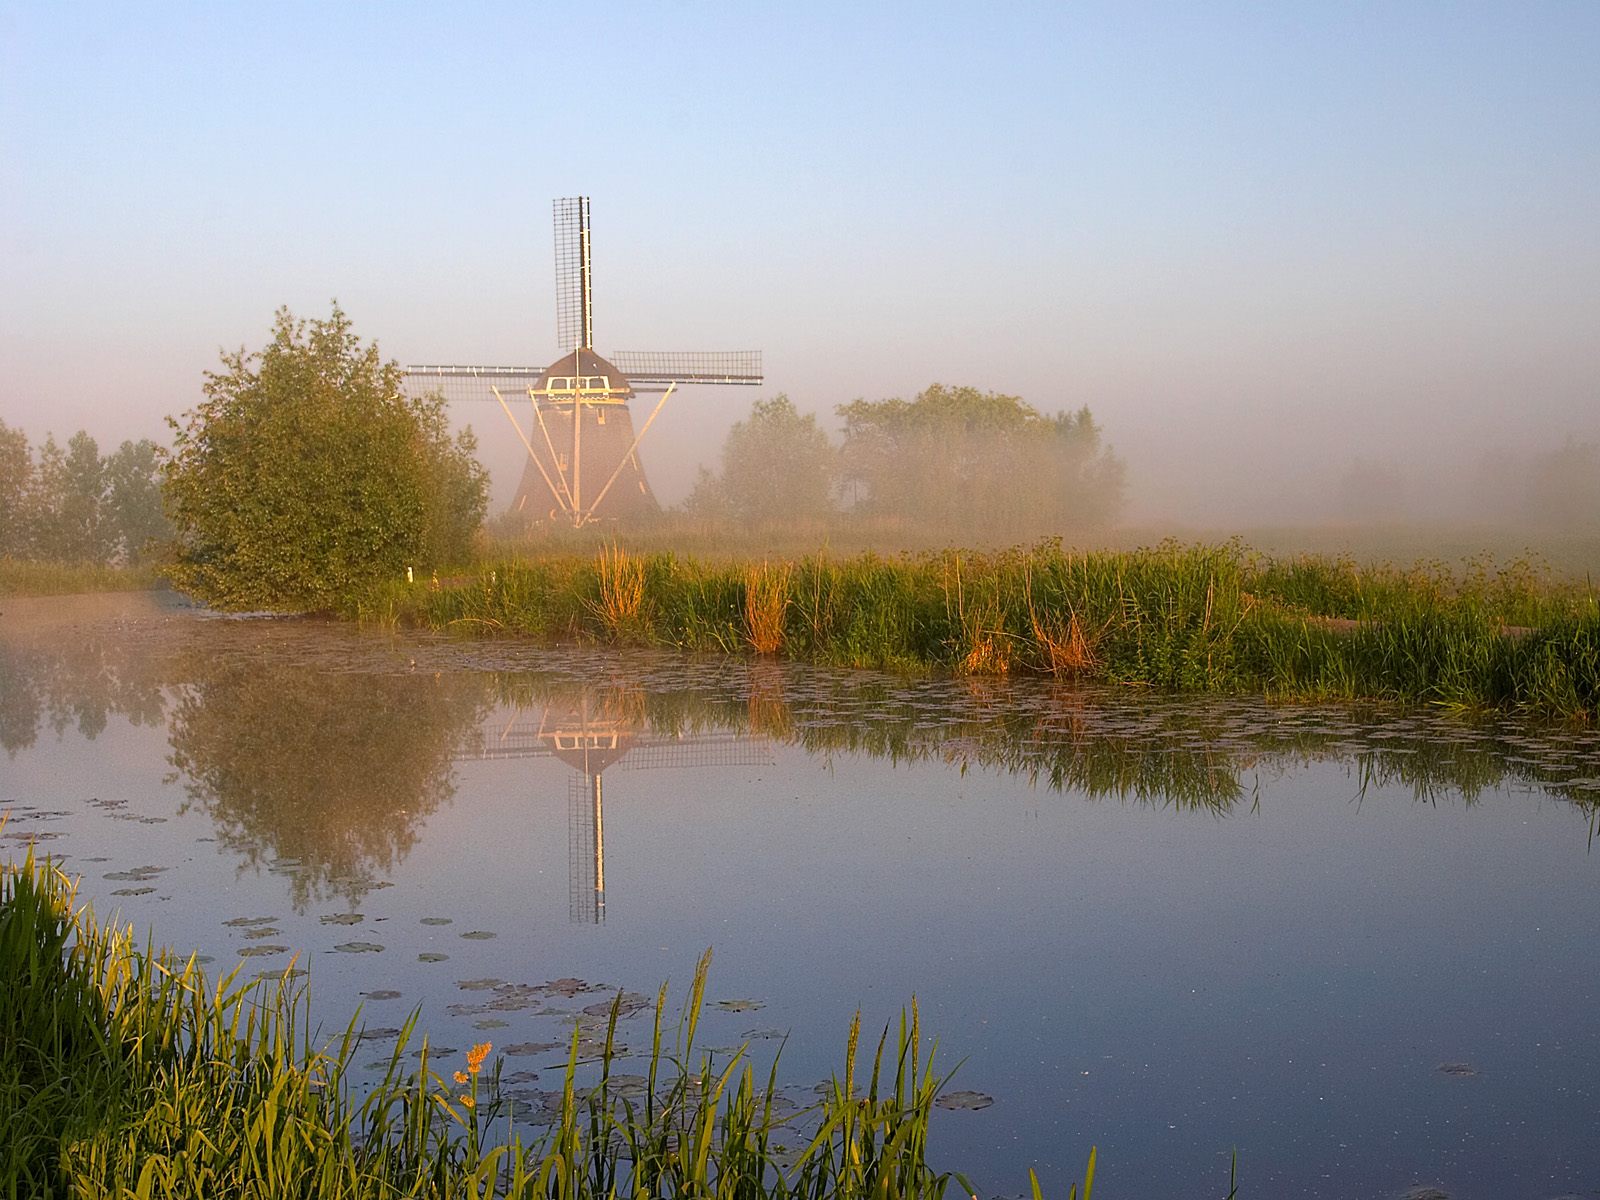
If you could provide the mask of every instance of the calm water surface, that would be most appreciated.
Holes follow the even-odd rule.
[[[1429,1186],[1454,1197],[1600,1195],[1597,1113],[1600,866],[1592,811],[1600,799],[1600,737],[1593,733],[1237,700],[1185,700],[1019,682],[921,681],[782,665],[376,635],[313,622],[206,617],[144,596],[0,603],[0,805],[13,813],[0,852],[12,856],[32,837],[78,875],[95,908],[247,973],[309,967],[315,1009],[333,1026],[361,1005],[377,1045],[414,1010],[445,1058],[489,1037],[526,1100],[559,1086],[566,1038],[618,989],[650,997],[665,979],[681,994],[703,949],[714,948],[707,1043],[769,1059],[784,1037],[782,1080],[796,1105],[839,1064],[851,1014],[880,1029],[913,997],[969,1105],[937,1113],[936,1156],[991,1194],[1020,1195],[1031,1165],[1056,1195],[1099,1144],[1098,1196],[1221,1195],[1236,1146],[1245,1196],[1391,1197]],[[624,1021],[624,1041],[647,1048],[648,1016]]]

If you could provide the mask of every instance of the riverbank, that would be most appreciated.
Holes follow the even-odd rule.
[[[934,1104],[949,1077],[936,1072],[913,1006],[893,1039],[887,1029],[867,1069],[858,1021],[849,1032],[844,1069],[806,1112],[782,1115],[772,1102],[777,1068],[759,1080],[739,1051],[717,1062],[694,1046],[710,956],[701,959],[674,1036],[661,989],[645,1080],[613,1074],[613,1046],[621,998],[612,1006],[589,1086],[579,1086],[580,1029],[575,1027],[562,1090],[527,1135],[517,1126],[487,1042],[435,1068],[425,1039],[411,1052],[416,1016],[400,1031],[381,1079],[358,1087],[354,1057],[362,1041],[359,1017],[330,1041],[308,1026],[306,990],[291,975],[241,983],[238,970],[211,981],[197,961],[149,951],[128,930],[99,922],[76,902],[75,884],[29,851],[22,864],[0,866],[0,1126],[9,1132],[0,1156],[0,1194],[39,1197],[78,1195],[395,1197],[662,1197],[686,1195],[805,1196],[814,1200],[881,1195],[937,1199],[962,1177],[929,1166],[927,1134]]]
[[[464,633],[671,647],[680,651],[775,655],[835,666],[980,675],[1033,673],[1184,691],[1264,693],[1281,697],[1353,699],[1515,711],[1576,721],[1600,718],[1600,599],[1591,583],[1561,580],[1523,564],[1468,563],[1464,568],[1364,566],[1348,559],[1311,556],[1267,558],[1240,546],[1163,544],[1150,549],[1078,553],[1053,544],[995,553],[944,552],[886,558],[870,554],[729,563],[609,547],[592,556],[566,555],[484,564],[467,576],[386,588],[351,607],[362,620],[414,624]]]
[[[43,596],[144,590],[160,586],[160,579],[156,568],[74,564],[26,560],[0,556],[0,596]]]

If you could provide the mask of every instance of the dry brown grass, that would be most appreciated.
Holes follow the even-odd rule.
[[[1071,613],[1065,625],[1058,619],[1041,621],[1036,613],[1029,613],[1034,636],[1043,653],[1048,668],[1055,676],[1072,676],[1092,672],[1097,663],[1093,639],[1085,633],[1082,623],[1076,613]]]
[[[618,542],[602,548],[596,560],[600,597],[597,608],[598,614],[612,637],[619,638],[638,628],[644,600],[645,582],[643,559],[629,556]]]
[[[787,561],[776,564],[763,561],[759,566],[753,565],[746,569],[744,610],[747,640],[756,653],[766,655],[776,654],[782,648],[784,619],[789,603],[789,587],[793,568]]]

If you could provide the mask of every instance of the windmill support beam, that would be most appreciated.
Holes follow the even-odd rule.
[[[563,498],[536,455],[533,447],[497,387],[491,389],[524,446],[531,462],[538,468],[539,473],[559,506],[564,505]],[[537,405],[535,411],[537,416]]]
[[[592,519],[593,513],[600,505],[622,471],[634,454],[652,424],[675,389],[676,384],[671,384],[661,397],[614,470],[592,505],[588,513],[581,515],[578,521],[579,526]]]

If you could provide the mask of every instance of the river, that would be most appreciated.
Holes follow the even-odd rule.
[[[622,1037],[632,1051],[649,1046],[648,998],[670,980],[674,1010],[704,949],[715,951],[701,1044],[767,1062],[781,1046],[780,1079],[796,1107],[840,1065],[852,1013],[876,1032],[914,999],[952,1079],[933,1131],[935,1165],[964,1170],[984,1194],[1022,1195],[1031,1166],[1059,1196],[1098,1145],[1097,1197],[1222,1195],[1236,1148],[1243,1196],[1552,1197],[1600,1190],[1597,1114],[1600,912],[1600,734],[1457,716],[1079,688],[1032,680],[912,679],[776,663],[365,631],[323,621],[215,617],[161,595],[0,600],[0,854],[15,857],[30,838],[82,881],[82,898],[220,969],[309,970],[314,1009],[331,1030],[361,1006],[376,1060],[410,1012],[445,1059],[489,1038],[517,1094],[534,1104],[559,1082],[574,1021],[591,1044],[598,1014],[619,989],[628,994]]]

